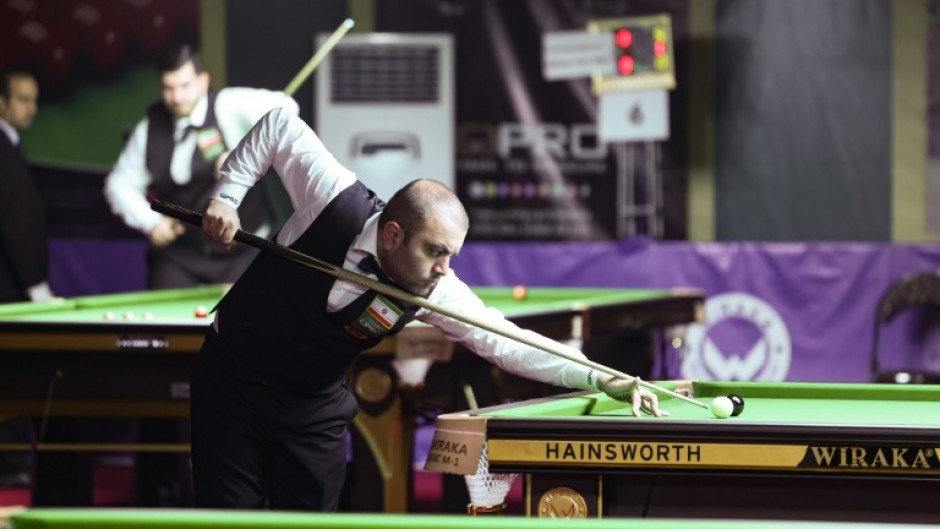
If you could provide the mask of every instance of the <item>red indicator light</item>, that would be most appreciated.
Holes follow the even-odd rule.
[[[654,54],[657,56],[663,56],[666,52],[666,43],[663,41],[656,41],[654,44]]]
[[[633,58],[627,55],[625,55],[618,58],[618,71],[623,75],[629,75],[633,73],[635,66],[635,62]]]
[[[616,30],[615,37],[615,42],[617,46],[623,49],[629,48],[632,44],[632,32],[627,29],[622,29]]]

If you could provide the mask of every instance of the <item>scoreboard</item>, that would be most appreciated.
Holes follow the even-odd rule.
[[[662,89],[674,89],[676,84],[675,77],[671,23],[671,17],[667,14],[652,15],[609,19],[593,20],[588,22],[587,31],[595,33],[609,33],[614,50],[616,65],[615,74],[592,74],[592,88],[596,94],[619,91]]]

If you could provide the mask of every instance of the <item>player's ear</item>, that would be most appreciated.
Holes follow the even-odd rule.
[[[205,71],[198,74],[198,78],[203,91],[208,91],[210,87],[210,76],[208,72]]]
[[[381,234],[381,244],[387,249],[393,249],[401,244],[404,240],[404,229],[395,221],[389,221],[382,227]]]

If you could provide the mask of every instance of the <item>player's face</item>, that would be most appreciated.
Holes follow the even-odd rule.
[[[0,116],[12,126],[18,130],[23,131],[31,127],[38,110],[37,104],[39,91],[37,82],[30,76],[15,75],[10,77],[10,94],[8,99],[0,95]]]
[[[209,75],[205,72],[197,73],[191,61],[174,71],[162,73],[160,77],[160,87],[162,100],[172,115],[177,119],[189,116],[200,98],[207,93],[209,86]]]
[[[424,230],[407,235],[397,223],[390,222],[383,231],[383,243],[388,251],[381,257],[383,267],[390,277],[410,293],[420,296],[426,296],[440,279],[450,271],[450,259],[457,254],[463,244],[468,229],[460,216],[439,215],[429,221]]]

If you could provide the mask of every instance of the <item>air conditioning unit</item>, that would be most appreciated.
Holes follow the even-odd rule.
[[[430,178],[442,181],[453,189],[455,185],[454,166],[454,102],[453,37],[445,34],[402,34],[373,33],[346,35],[317,68],[316,110],[318,135],[339,162],[356,173],[359,179],[386,201],[405,183],[417,178]],[[317,44],[321,46],[329,35],[319,35]]]

